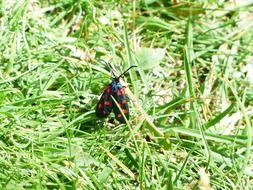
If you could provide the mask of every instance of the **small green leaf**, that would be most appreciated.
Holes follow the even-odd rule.
[[[153,68],[159,66],[159,65],[161,61],[164,57],[166,52],[165,49],[159,48],[153,49],[155,48],[141,48],[137,53],[136,55],[137,59],[139,62],[139,66],[144,70],[152,69]]]

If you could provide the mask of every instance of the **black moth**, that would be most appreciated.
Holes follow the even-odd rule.
[[[97,117],[102,118],[107,117],[111,112],[113,110],[116,119],[121,123],[126,123],[126,122],[119,108],[120,107],[126,118],[129,119],[129,110],[125,93],[122,86],[119,81],[119,80],[127,71],[133,67],[137,67],[135,66],[131,66],[124,72],[118,77],[113,78],[111,83],[107,85],[97,105],[96,109],[96,113]],[[111,98],[114,97],[115,101]],[[116,100],[117,104],[115,102]]]

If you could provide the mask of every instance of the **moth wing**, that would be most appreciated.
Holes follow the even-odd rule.
[[[121,123],[126,123],[126,122],[119,108],[117,107],[119,106],[127,119],[129,119],[129,110],[125,93],[122,87],[123,86],[118,86],[116,91],[113,94],[114,99],[115,99],[118,104],[118,106],[113,100],[113,106],[112,106],[115,116],[116,119]]]
[[[106,117],[110,114],[112,110],[113,102],[111,97],[112,91],[110,85],[107,85],[107,86],[100,99],[97,105],[96,110],[96,116],[100,118]]]

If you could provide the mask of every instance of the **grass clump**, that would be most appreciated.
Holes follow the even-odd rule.
[[[227,1],[223,2],[209,1],[177,1],[167,2],[158,0],[150,1],[79,1],[13,1],[7,0],[1,2],[0,25],[1,50],[0,69],[0,185],[1,189],[252,189],[253,172],[252,167],[252,79],[253,70],[252,61],[252,3],[244,1]],[[109,61],[120,74],[131,65],[138,65],[137,69],[129,72],[125,77],[129,87],[126,91],[132,101],[129,101],[131,114],[128,124],[120,124],[111,121],[112,116],[103,120],[97,118],[94,111],[99,97],[111,79],[110,71],[100,60]]]

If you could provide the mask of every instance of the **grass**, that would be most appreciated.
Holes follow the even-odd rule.
[[[109,0],[104,2],[79,0],[25,1],[14,1],[6,0],[1,2],[0,23],[0,47],[1,51],[0,76],[0,189],[202,189],[253,189],[252,131],[253,97],[252,79],[253,69],[252,13],[253,7],[251,1],[174,1],[170,2],[160,0],[130,1]],[[111,121],[112,115],[108,119],[101,120],[95,116],[95,107],[104,88],[111,80],[111,73],[101,60],[109,61],[120,74],[131,65],[137,65],[138,69],[133,69],[124,77],[129,87],[125,89],[130,99],[129,103],[131,114],[128,124],[121,124]]]

